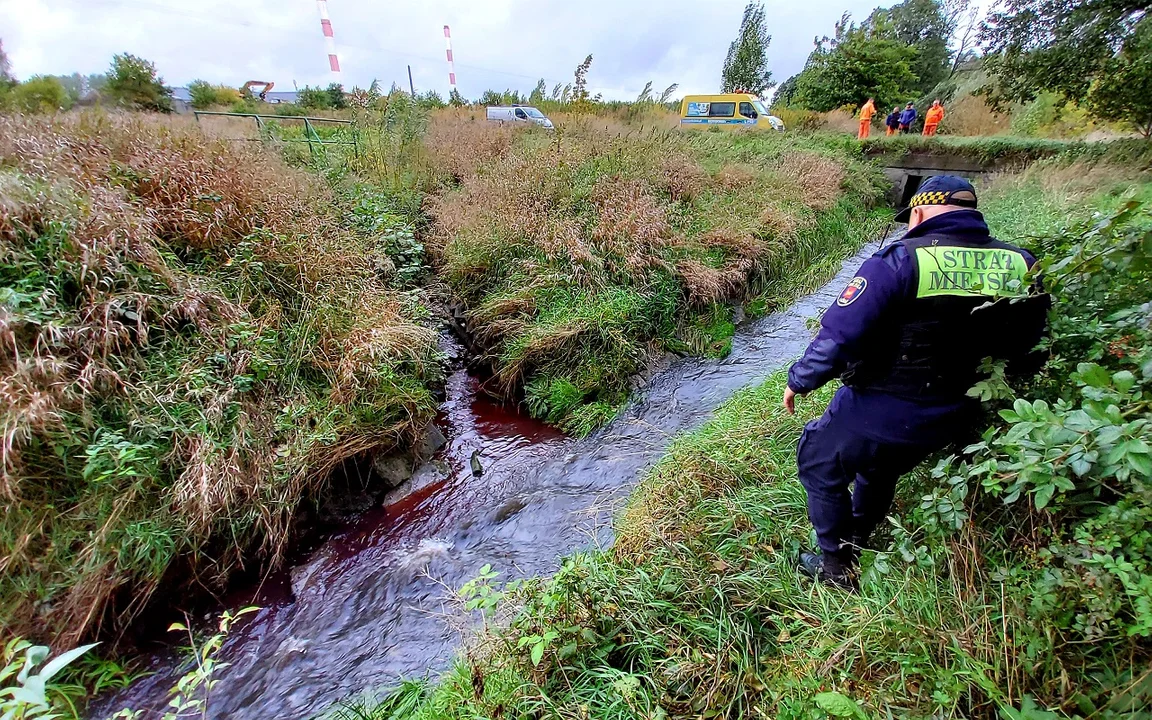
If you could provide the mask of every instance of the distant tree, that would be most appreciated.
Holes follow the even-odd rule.
[[[162,79],[158,77],[155,65],[150,61],[126,53],[114,56],[104,91],[113,102],[124,107],[148,111],[165,112],[172,112],[172,90],[164,86]]]
[[[547,90],[547,85],[545,80],[541,77],[528,99],[529,103],[535,105],[541,103],[545,98],[545,94]]]
[[[306,86],[298,90],[296,104],[302,107],[310,109],[327,109],[331,107],[329,95],[324,89],[317,87]]]
[[[664,104],[670,102],[673,94],[679,87],[678,83],[672,83],[662,92],[657,101],[660,104]]]
[[[730,45],[723,67],[721,84],[723,92],[731,92],[740,89],[760,95],[774,87],[771,73],[768,68],[767,51],[772,36],[768,33],[763,3],[749,2],[745,9],[738,36]]]
[[[3,47],[3,41],[0,39],[0,84],[11,85],[15,83],[15,79],[11,72],[11,65],[8,57]]]
[[[192,107],[198,109],[205,109],[217,104],[217,92],[215,87],[211,83],[198,79],[189,83],[188,88]]]
[[[450,91],[449,98],[449,103],[454,107],[462,107],[468,104],[467,101],[455,87]]]
[[[550,99],[554,101],[559,101],[561,97],[561,93],[563,88],[563,84],[558,82],[552,89],[550,96]]]
[[[58,78],[51,76],[42,76],[35,76],[24,82],[12,87],[8,95],[8,103],[16,110],[27,113],[47,113],[70,109],[72,105],[67,92]]]
[[[1004,0],[989,13],[980,30],[979,42],[985,51],[984,67],[991,81],[981,90],[996,108],[1014,102],[1028,102],[1044,91],[1057,92],[1067,100],[1077,102],[1086,98],[1094,82],[1111,67],[1118,51],[1123,48],[1149,10],[1149,0]]]
[[[653,101],[652,91],[653,87],[653,83],[650,79],[646,84],[636,100],[636,103],[647,103]]]
[[[1146,139],[1152,138],[1152,19],[1143,19],[1125,41],[1120,53],[1107,62],[1087,97],[1087,105],[1090,112],[1103,119],[1130,123],[1136,127]]]
[[[503,104],[503,93],[493,90],[485,90],[481,95],[477,102],[478,105],[495,106]]]
[[[64,76],[56,76],[68,95],[69,105],[73,106],[88,98],[92,91],[91,90],[88,83],[88,78],[78,73],[73,73],[72,75]]]
[[[928,91],[950,75],[951,69],[951,54],[948,46],[956,26],[957,14],[941,0],[906,0],[888,9],[877,9],[865,24],[873,24],[883,20],[891,28],[897,40],[914,49],[916,53],[909,61],[909,68],[917,78],[908,89],[919,95]],[[952,0],[954,6],[967,8],[967,0]]]
[[[779,84],[773,97],[773,105],[789,106],[794,103],[799,75],[797,74],[789,77],[783,82]]]
[[[333,82],[324,90],[328,97],[328,107],[335,109],[345,109],[348,105],[346,95],[342,84]]]
[[[572,92],[572,84],[569,83],[564,86],[561,92],[560,99],[560,103],[568,103],[571,98]]]
[[[420,107],[428,109],[437,109],[445,107],[446,104],[442,97],[435,91],[430,89],[417,97],[417,102]]]
[[[796,77],[792,101],[802,107],[818,111],[828,111],[847,105],[858,106],[873,96],[879,108],[905,102],[917,79],[909,67],[918,52],[899,40],[887,19],[875,16],[866,24],[857,27],[846,13],[836,25],[835,36],[819,40],[802,73]]]
[[[587,88],[587,76],[594,57],[590,53],[581,64],[576,67],[572,99],[573,102],[586,102],[589,98],[589,94]]]

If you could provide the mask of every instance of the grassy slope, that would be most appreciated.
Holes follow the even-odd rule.
[[[978,503],[958,533],[942,535],[928,527],[918,499],[939,484],[923,472],[906,479],[899,495],[889,544],[883,553],[866,553],[864,590],[855,598],[799,580],[791,558],[810,540],[802,490],[795,478],[794,448],[803,420],[822,411],[830,391],[805,399],[800,418],[788,418],[779,407],[783,374],[732,399],[707,426],[679,440],[639,488],[619,524],[615,549],[572,556],[553,579],[507,589],[506,612],[516,615],[510,628],[484,634],[433,690],[411,684],[384,703],[349,707],[344,717],[441,719],[552,716],[610,718],[711,717],[811,718],[829,715],[883,717],[1008,717],[1006,708],[1025,708],[1011,718],[1051,718],[1026,695],[1096,718],[1140,717],[1142,665],[1150,657],[1145,641],[1097,633],[1096,644],[1080,645],[1064,619],[1038,613],[1031,569],[1051,564],[1043,549],[1052,530],[1044,513],[1010,515],[995,502]],[[1069,215],[1083,216],[1089,208],[1114,209],[1126,196],[1152,197],[1146,178],[1134,191],[1113,169],[1061,168],[1053,163],[986,193],[985,212],[1004,238],[1052,232]],[[1061,592],[1093,594],[1092,585],[1069,583]],[[831,690],[853,699],[853,705],[823,694]]]
[[[493,385],[510,394],[524,390],[530,411],[570,431],[584,433],[609,419],[626,396],[629,378],[643,367],[649,355],[669,350],[724,355],[733,331],[728,305],[755,298],[754,309],[764,311],[812,285],[834,262],[878,229],[869,209],[882,195],[879,174],[859,158],[858,148],[838,141],[784,138],[769,134],[687,133],[624,125],[610,119],[582,117],[557,118],[562,130],[517,132],[484,122],[465,111],[434,115],[426,139],[434,166],[451,179],[430,206],[434,222],[430,242],[439,272],[469,309],[468,323],[496,371]]]
[[[320,490],[328,470],[349,455],[408,437],[436,409],[429,385],[436,380],[435,333],[415,323],[416,308],[390,288],[384,273],[394,267],[377,216],[370,231],[338,214],[343,204],[328,187],[255,149],[207,139],[198,129],[175,122],[88,113],[49,119],[0,117],[0,404],[3,516],[0,520],[0,625],[4,632],[73,645],[81,638],[116,630],[144,605],[158,585],[219,587],[231,572],[249,562],[274,562],[286,548],[294,512],[301,500]]]

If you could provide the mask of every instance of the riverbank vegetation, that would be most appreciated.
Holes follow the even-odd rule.
[[[988,427],[980,442],[954,454],[934,459],[903,481],[889,526],[874,552],[865,552],[862,591],[855,596],[806,582],[795,569],[796,552],[810,543],[803,491],[795,476],[794,451],[803,422],[823,411],[830,388],[805,399],[797,418],[780,408],[783,374],[732,399],[706,426],[680,439],[638,488],[618,524],[615,547],[571,556],[552,579],[502,584],[494,567],[460,590],[467,607],[490,617],[491,627],[466,645],[456,666],[433,688],[411,682],[382,704],[351,705],[338,713],[350,718],[595,717],[599,718],[740,717],[1139,718],[1152,701],[1150,494],[1152,421],[1148,310],[1152,297],[1152,211],[1152,186],[1144,170],[1048,162],[1019,177],[1003,177],[982,197],[992,227],[1038,251],[1055,298],[1048,364],[1036,380],[1011,386],[998,374],[977,389],[989,406]]]
[[[430,389],[439,379],[435,332],[419,323],[423,309],[395,290],[385,214],[374,212],[368,225],[327,185],[260,150],[206,138],[196,127],[141,117],[85,114],[43,118],[0,116],[0,423],[0,491],[7,509],[0,521],[0,622],[6,634],[46,640],[67,648],[84,638],[113,636],[147,605],[154,591],[218,590],[236,570],[275,564],[288,548],[296,509],[321,491],[329,470],[352,454],[409,440],[437,407]]]
[[[485,122],[475,111],[445,111],[432,116],[426,142],[441,182],[426,205],[432,222],[427,243],[438,273],[467,308],[466,327],[494,373],[492,388],[512,397],[523,387],[529,411],[574,433],[585,433],[608,420],[626,397],[630,378],[661,352],[725,355],[733,329],[729,305],[753,300],[760,313],[777,306],[827,278],[836,261],[881,229],[880,214],[869,214],[884,193],[880,174],[844,145],[812,138],[782,138],[772,135],[694,135],[611,124],[594,118],[560,117],[561,130],[517,132]]]

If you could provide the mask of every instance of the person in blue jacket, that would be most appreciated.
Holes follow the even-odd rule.
[[[967,437],[978,421],[978,403],[966,393],[980,378],[983,358],[1006,359],[1009,372],[1035,372],[1044,360],[1035,349],[1045,332],[1050,297],[1040,292],[1029,271],[1037,259],[1027,251],[993,238],[977,205],[975,188],[961,177],[941,176],[927,179],[897,220],[909,223],[905,235],[867,260],[822,317],[820,329],[803,356],[790,368],[783,406],[794,414],[796,397],[812,392],[838,377],[843,381],[822,417],[806,425],[797,449],[798,476],[807,493],[808,513],[818,538],[819,552],[800,554],[801,571],[826,583],[849,590],[856,587],[859,552],[891,508],[898,479],[933,453]]]
[[[917,111],[912,102],[909,102],[899,116],[899,126],[901,134],[910,132],[912,126],[915,122],[917,118]]]

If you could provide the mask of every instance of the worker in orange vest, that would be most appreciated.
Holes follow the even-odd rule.
[[[945,115],[945,111],[939,99],[936,99],[925,115],[925,124],[923,132],[923,136],[934,136],[937,131],[937,127]]]
[[[858,139],[862,140],[869,137],[871,123],[876,111],[873,98],[869,98],[860,110],[859,119],[860,122],[858,135]]]

